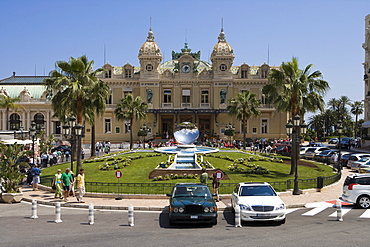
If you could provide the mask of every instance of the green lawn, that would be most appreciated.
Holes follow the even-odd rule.
[[[230,180],[225,180],[224,183],[234,183],[254,181],[266,182],[285,181],[288,179],[293,179],[293,176],[289,176],[290,165],[281,163],[269,162],[263,161],[249,162],[254,164],[259,165],[268,169],[270,173],[261,175],[240,173],[228,170],[228,166],[233,162],[222,159],[211,157],[205,157],[204,159],[212,164],[216,168],[222,169],[229,176]],[[148,178],[150,172],[157,167],[160,162],[167,160],[167,155],[160,156],[140,158],[132,161],[131,165],[121,168],[123,175],[119,182],[124,183],[166,183],[189,182],[195,182],[195,179],[180,179],[154,182]],[[83,165],[87,182],[96,182],[115,183],[118,181],[113,170],[105,171],[99,170],[99,166],[106,163],[108,161],[98,161],[100,162],[84,163]],[[318,167],[317,169],[308,167],[299,166],[299,179],[315,178],[319,176],[324,176],[324,177],[333,175],[333,169],[327,166],[315,163]],[[42,169],[42,177],[49,177],[54,175],[59,168],[64,172],[65,168],[70,167],[70,163],[65,163]],[[230,157],[233,159],[242,158],[250,156],[249,154],[241,153],[219,152],[218,155],[222,155]],[[116,155],[115,158],[131,156],[130,157],[144,156],[151,153],[133,153],[129,154]]]

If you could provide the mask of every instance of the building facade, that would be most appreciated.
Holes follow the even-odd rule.
[[[235,134],[234,139],[242,140],[242,123],[234,116],[230,116],[227,111],[228,100],[240,93],[247,90],[255,94],[262,102],[260,116],[248,119],[246,129],[247,138],[273,138],[277,139],[286,138],[286,130],[285,126],[288,120],[288,114],[277,112],[273,105],[267,104],[265,97],[262,93],[262,89],[268,82],[267,76],[271,67],[265,63],[260,66],[251,66],[245,63],[238,66],[233,65],[234,55],[232,47],[226,40],[225,33],[222,29],[213,48],[209,63],[200,59],[200,52],[192,52],[186,43],[180,52],[172,52],[172,59],[164,62],[159,45],[154,40],[154,32],[150,29],[146,40],[139,49],[138,56],[140,67],[136,67],[128,63],[123,66],[113,66],[108,63],[102,67],[106,70],[96,76],[111,87],[111,95],[107,102],[106,112],[100,117],[96,119],[96,140],[117,143],[128,141],[131,130],[136,141],[140,139],[137,135],[141,125],[145,123],[149,130],[147,140],[152,138],[163,139],[172,138],[177,124],[184,122],[191,122],[196,124],[200,132],[200,141],[216,137],[227,140],[224,134],[227,125],[231,122],[235,127]],[[60,121],[54,118],[50,101],[51,93],[46,91],[42,83],[45,77],[35,76],[24,77],[13,74],[13,76],[0,81],[0,93],[12,97],[19,97],[22,107],[7,113],[6,109],[1,109],[0,129],[14,130],[22,126],[27,130],[33,120],[39,125],[45,124],[46,134],[53,134],[58,138],[62,138]],[[141,122],[135,122],[134,126],[130,126],[128,122],[117,121],[114,113],[115,107],[126,94],[131,94],[135,97],[139,96],[148,104],[147,119]],[[86,125],[84,143],[90,143],[91,126]],[[9,115],[9,127],[6,119]]]

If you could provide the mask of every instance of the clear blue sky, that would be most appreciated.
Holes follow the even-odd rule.
[[[139,48],[146,39],[151,17],[154,35],[164,57],[164,61],[170,60],[172,51],[180,51],[186,38],[192,51],[201,51],[202,59],[208,61],[209,54],[216,42],[221,28],[221,18],[224,18],[224,28],[227,40],[233,48],[235,56],[234,65],[240,65],[244,62],[250,65],[260,65],[268,61],[268,46],[269,48],[269,64],[277,66],[295,56],[299,58],[301,68],[311,63],[324,74],[324,79],[330,83],[331,89],[325,98],[327,100],[345,95],[355,102],[364,99],[363,74],[364,51],[362,47],[364,40],[364,18],[370,11],[369,0],[312,0],[308,1],[292,0],[277,0],[251,1],[247,0],[167,1],[126,1],[111,0],[107,1],[83,0],[0,0],[0,80],[11,76],[13,71],[20,75],[44,75],[54,68],[55,61],[68,60],[70,56],[76,57],[86,55],[95,62],[94,68],[102,67],[104,60],[104,46],[105,44],[107,61],[114,66],[121,66],[129,62],[136,66],[140,65],[137,58]]]

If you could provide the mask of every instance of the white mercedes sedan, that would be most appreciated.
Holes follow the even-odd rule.
[[[249,183],[241,183],[237,184],[232,194],[231,201],[234,211],[236,207],[240,207],[241,221],[276,221],[284,225],[286,218],[286,207],[284,202],[280,198],[276,192],[270,184],[266,183],[251,182]]]

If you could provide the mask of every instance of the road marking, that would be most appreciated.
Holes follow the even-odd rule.
[[[368,209],[358,218],[370,218],[370,209]]]
[[[329,207],[316,207],[318,208],[313,208],[313,209],[301,215],[304,216],[313,216],[328,208]]]
[[[342,216],[343,216],[347,213],[352,210],[352,207],[347,207],[349,208],[342,208],[341,212],[342,210]],[[331,217],[337,217],[337,209],[335,212],[328,216]]]

